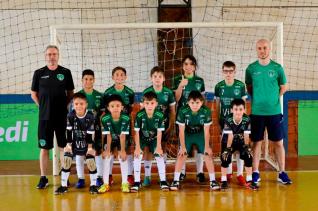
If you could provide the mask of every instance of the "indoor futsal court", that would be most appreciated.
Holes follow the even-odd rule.
[[[318,94],[318,0],[149,0],[0,0],[0,112],[0,211],[31,210],[205,210],[216,210],[317,211],[318,147],[317,140]]]

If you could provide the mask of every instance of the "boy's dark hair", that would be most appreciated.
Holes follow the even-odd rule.
[[[236,99],[232,100],[231,104],[231,108],[235,107],[234,106],[234,105],[238,106],[243,105],[244,109],[245,107],[245,101],[244,100],[239,98],[240,99]]]
[[[200,92],[196,90],[192,91],[191,91],[188,97],[187,101],[193,100],[197,100],[198,99],[203,102],[204,102],[204,98]]]
[[[123,102],[121,96],[120,96],[116,94],[115,94],[113,95],[112,95],[106,99],[106,107],[108,107],[110,102],[117,101],[119,101],[123,106]]]
[[[230,61],[225,61],[222,66],[222,69],[224,69],[224,67],[233,67],[235,71],[236,67],[236,66],[234,62]]]
[[[161,67],[157,66],[156,66],[152,68],[151,71],[150,76],[151,76],[155,73],[162,73],[164,77],[164,71]]]
[[[183,57],[185,58],[182,59],[182,65],[184,63],[186,59],[189,59],[196,68],[197,66],[197,61],[195,57],[191,55],[187,55]]]
[[[155,92],[149,91],[151,92],[146,92],[143,96],[142,100],[145,101],[150,101],[154,99],[157,101],[157,94]]]
[[[124,67],[118,66],[116,67],[112,70],[112,77],[114,75],[117,70],[122,70],[126,76],[126,69]]]
[[[94,71],[90,69],[87,69],[83,70],[82,75],[82,77],[83,79],[85,75],[90,75],[94,77]]]
[[[87,99],[85,95],[85,94],[78,92],[79,93],[75,93],[72,98],[74,100],[78,98],[82,99],[86,101],[87,101]]]

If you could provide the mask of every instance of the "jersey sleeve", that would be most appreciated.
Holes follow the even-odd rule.
[[[136,132],[140,131],[141,125],[141,119],[139,115],[138,117],[138,112],[135,119],[134,128],[134,129]]]
[[[93,115],[94,114],[92,114],[89,120],[89,124],[87,130],[87,134],[89,134],[93,135],[95,132],[95,119]]]
[[[251,72],[250,67],[251,66],[248,66],[245,73],[245,84],[248,85],[252,85],[252,80],[250,70]]]
[[[107,124],[107,116],[104,116],[101,121],[102,129],[102,134],[105,135],[110,134],[110,129]]]
[[[174,106],[176,103],[175,97],[173,92],[171,92],[173,91],[169,92],[169,106]]]
[[[224,126],[223,133],[226,134],[233,134],[233,132],[230,126],[230,123],[229,122],[225,120],[224,122]]]
[[[130,106],[133,106],[134,102],[135,94],[132,90],[129,96],[129,102]]]
[[[67,116],[67,125],[66,129],[69,130],[73,130],[73,125],[74,125],[71,111]]]
[[[249,118],[247,117],[246,123],[244,129],[244,134],[251,134],[251,123]]]
[[[203,93],[205,92],[205,84],[203,78],[201,82],[202,82],[202,84],[200,92]]]
[[[165,129],[164,119],[163,114],[159,119],[158,129],[156,130],[160,131],[164,131]]]
[[[37,92],[39,91],[39,71],[35,71],[33,77],[32,81],[31,90]]]
[[[181,110],[179,113],[178,111],[177,119],[176,123],[179,125],[185,125],[185,116]]]
[[[75,86],[74,88],[74,84],[72,76],[71,71],[67,69],[67,77],[66,90],[70,91],[74,90]]]
[[[121,134],[123,134],[128,135],[130,130],[130,121],[128,115],[126,119],[126,116],[122,121]]]
[[[206,111],[207,111],[205,115],[204,125],[207,126],[212,124],[212,121],[211,110],[207,108]]]
[[[217,84],[214,89],[214,98],[216,99],[220,97],[219,92],[219,87]]]
[[[241,88],[242,98],[247,98],[247,94],[248,96],[247,92],[246,87],[244,83],[242,83]]]
[[[278,70],[279,71],[278,74],[278,84],[281,85],[285,85],[287,82],[286,76],[284,70],[282,66],[280,66]]]

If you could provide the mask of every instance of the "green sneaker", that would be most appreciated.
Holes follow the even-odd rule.
[[[152,185],[151,184],[151,177],[147,176],[144,178],[144,180],[142,184],[144,187]]]
[[[128,183],[123,183],[121,187],[122,191],[122,192],[127,193],[129,193],[130,192],[129,185]]]

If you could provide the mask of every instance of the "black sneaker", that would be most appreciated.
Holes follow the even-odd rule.
[[[254,182],[253,181],[249,181],[247,182],[246,183],[246,188],[253,190],[258,190],[259,189],[258,185]]]
[[[178,191],[180,186],[179,181],[173,181],[171,185],[170,186],[170,190],[174,191]]]
[[[36,188],[39,189],[44,189],[49,185],[48,180],[45,176],[41,176],[40,179],[40,180]]]
[[[130,192],[136,193],[137,192],[138,192],[141,186],[141,183],[139,182],[134,182],[133,186],[130,188]]]
[[[205,178],[204,173],[199,173],[198,175],[197,173],[196,179],[198,183],[204,183],[205,182]]]
[[[102,177],[97,177],[96,184],[96,186],[100,187],[100,186],[104,184],[103,179]]]
[[[68,192],[68,188],[63,186],[61,186],[53,193],[56,195],[63,194],[67,192]]]
[[[92,185],[91,187],[90,185],[89,192],[92,194],[98,194],[98,187],[94,185]]]
[[[161,180],[160,185],[161,190],[165,191],[169,191],[169,186],[167,182],[166,181],[162,181]]]
[[[219,190],[220,188],[220,187],[219,183],[215,180],[211,181],[210,182],[210,189],[215,190]]]
[[[181,173],[179,179],[179,181],[184,181],[186,177],[186,174]]]
[[[229,188],[228,183],[227,181],[222,181],[221,184],[221,190],[225,190]]]

